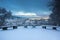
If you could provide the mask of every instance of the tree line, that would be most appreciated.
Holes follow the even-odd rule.
[[[49,6],[52,12],[50,15],[50,21],[52,25],[56,25],[60,26],[60,0],[51,0],[49,4]],[[10,18],[12,15],[11,16],[12,12],[11,11],[7,11],[5,8],[1,8],[0,6],[0,26],[4,25],[5,19]]]

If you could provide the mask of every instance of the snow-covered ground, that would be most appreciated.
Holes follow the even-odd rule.
[[[30,27],[26,28],[25,29],[22,25],[21,27],[18,27],[18,29],[14,29],[14,30],[11,28],[8,29],[10,30],[7,30],[3,31],[5,30],[0,30],[0,40],[60,40],[60,31],[55,30],[51,30],[43,29],[39,26],[38,26],[35,28]]]

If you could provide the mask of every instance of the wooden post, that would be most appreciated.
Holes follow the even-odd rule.
[[[31,26],[34,28],[35,28],[35,26]]]
[[[4,27],[1,29],[6,30],[7,30],[7,27]]]
[[[42,28],[46,29],[46,26],[42,26]]]
[[[27,24],[26,26],[23,27],[26,28],[27,28]]]
[[[56,30],[56,27],[51,28],[54,30]]]
[[[13,26],[13,29],[17,29],[17,26]]]

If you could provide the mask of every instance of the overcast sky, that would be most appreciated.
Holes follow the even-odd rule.
[[[23,12],[23,14],[26,13],[24,14],[28,13],[32,13],[30,14],[36,13],[33,15],[37,14],[35,15],[49,15],[50,13],[49,9],[47,5],[48,5],[49,0],[0,0],[0,7],[3,7],[7,9],[8,10],[10,10],[14,13],[12,14],[18,14],[20,11],[20,13]],[[16,12],[17,13],[15,13],[15,12]]]

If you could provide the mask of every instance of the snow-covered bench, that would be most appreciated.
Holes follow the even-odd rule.
[[[42,25],[42,28],[47,29],[47,27],[51,27],[53,30],[58,30],[56,29],[60,26],[56,26],[48,25]]]
[[[17,29],[17,26],[0,26],[0,29],[7,30],[7,29],[12,27],[13,29]]]

